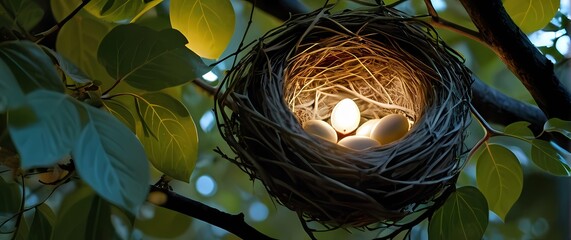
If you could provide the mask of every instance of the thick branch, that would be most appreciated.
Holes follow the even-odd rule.
[[[165,193],[167,196],[167,201],[159,206],[178,212],[203,221],[219,227],[228,231],[243,239],[252,239],[269,240],[273,239],[256,230],[244,221],[244,216],[242,213],[234,215],[223,212],[199,202],[185,197],[170,191],[151,185],[151,192],[159,191]]]
[[[472,87],[473,92],[472,103],[481,115],[488,121],[500,124],[505,125],[518,121],[526,121],[531,123],[531,129],[538,134],[543,128],[543,123],[547,120],[543,112],[536,106],[522,102],[505,95],[499,91],[490,87],[475,77]]]
[[[555,75],[553,64],[541,54],[537,48],[532,44],[528,38],[515,24],[508,15],[503,6],[501,0],[460,0],[466,10],[474,23],[479,30],[483,40],[491,47],[507,66],[521,81],[541,108],[549,118],[557,117],[571,121],[571,94],[567,92]]]

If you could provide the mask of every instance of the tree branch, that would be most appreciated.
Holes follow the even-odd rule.
[[[187,198],[176,193],[153,185],[152,184],[150,192],[154,192],[159,191],[164,193],[168,196],[166,202],[160,205],[160,206],[189,216],[219,227],[228,231],[243,239],[250,239],[269,240],[273,239],[258,231],[244,221],[244,216],[242,213],[234,215],[219,211],[219,210],[206,205],[197,201]]]
[[[532,44],[528,38],[515,24],[505,10],[501,0],[460,0],[469,15],[477,28],[478,28],[484,42],[490,46],[513,73],[517,76],[527,89],[548,118],[552,118],[556,117],[567,120],[571,120],[571,95],[563,86],[555,74],[553,64],[541,54],[537,48]]]
[[[211,95],[215,95],[218,90],[218,88],[213,86],[209,84],[203,80],[199,78],[197,78],[193,80],[193,83]]]
[[[508,96],[495,89],[490,87],[473,75],[474,82],[472,86],[473,95],[472,98],[472,104],[484,118],[491,122],[506,125],[518,121],[526,121],[531,123],[530,127],[536,134],[542,131],[544,123],[547,119],[543,112],[536,106],[519,101]]]

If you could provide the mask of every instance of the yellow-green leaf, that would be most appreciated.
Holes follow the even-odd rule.
[[[155,7],[163,1],[164,0],[153,0],[149,2],[146,2],[144,6],[140,12],[131,20],[131,23],[133,23],[137,21],[137,20],[147,12],[150,10]]]
[[[74,64],[88,76],[95,80],[101,81],[104,86],[111,86],[114,82],[113,78],[108,75],[103,65],[100,64],[97,59],[97,49],[103,38],[115,25],[111,23],[106,23],[80,13],[64,25],[57,36],[56,47],[58,53]],[[62,3],[52,0],[52,4],[62,5]]]
[[[540,168],[550,173],[555,175],[566,176],[571,176],[571,168],[566,164],[566,160],[561,156],[549,142],[537,139],[531,141],[532,146],[531,151],[531,158],[534,163]]]
[[[529,122],[521,121],[517,122],[515,122],[505,127],[504,132],[507,134],[523,137],[528,138],[535,138],[534,134],[533,133],[529,128],[530,124]]]
[[[504,7],[513,20],[521,29],[524,33],[530,33],[541,29],[547,25],[557,12],[560,4],[560,0],[503,0]]]
[[[447,239],[462,240],[481,239],[488,225],[488,206],[485,198],[477,188],[470,186],[466,186],[458,189],[448,197],[446,201],[442,207],[436,211],[430,220],[429,230],[429,239]]]
[[[180,31],[190,41],[186,46],[203,58],[215,59],[219,58],[226,48],[233,34],[235,25],[235,16],[231,2],[228,0],[170,0],[170,18],[172,27]]]
[[[484,150],[478,159],[476,169],[476,179],[479,188],[487,199],[489,208],[498,215],[501,219],[505,219],[506,215],[520,196],[523,186],[523,174],[521,165],[515,155],[508,149],[500,145],[486,143]]]
[[[571,139],[571,121],[568,121],[562,120],[558,118],[552,118],[547,121],[544,126],[544,130],[547,132],[558,132],[570,139]]]
[[[186,107],[180,102],[174,98],[166,94],[158,92],[145,94],[139,98],[138,103],[139,116],[143,122],[143,129],[137,132],[137,135],[143,144],[148,157],[151,162],[157,169],[170,176],[181,181],[188,182],[196,162],[198,149],[198,140],[196,127]]]
[[[49,206],[44,203],[40,205],[36,208],[34,216],[33,221],[30,228],[34,230],[30,232],[29,237],[30,240],[34,240],[39,239],[37,240],[47,239],[51,236],[52,230],[55,224],[55,215]]]
[[[85,6],[85,10],[98,18],[103,19],[107,21],[118,21],[129,20],[133,19],[136,15],[144,9],[145,4],[143,0],[93,0]]]

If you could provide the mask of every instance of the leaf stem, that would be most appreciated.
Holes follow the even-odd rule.
[[[472,113],[476,118],[483,129],[484,131],[484,135],[472,148],[468,154],[467,158],[466,163],[470,160],[482,144],[486,143],[492,136],[499,135],[505,135],[504,133],[496,130],[487,123],[487,122],[480,114],[475,108],[472,104],[470,104],[470,108]]]
[[[120,83],[122,79],[117,79],[113,84],[113,85],[103,92],[102,95],[103,96],[107,94],[112,90]]]
[[[61,21],[49,29],[34,36],[38,39],[34,42],[38,43],[42,41],[45,37],[59,30],[81,10],[84,6],[88,4],[91,0],[83,0],[79,6],[77,7],[68,15]]]

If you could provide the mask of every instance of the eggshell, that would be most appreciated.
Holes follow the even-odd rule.
[[[381,119],[373,119],[369,120],[364,123],[357,129],[355,134],[359,136],[365,136],[369,137],[372,130],[375,126],[380,120]]]
[[[359,126],[360,118],[360,112],[358,107],[354,101],[348,98],[345,98],[335,105],[332,111],[331,118],[331,124],[334,129],[338,132],[342,134],[347,134],[353,132]]]
[[[402,138],[408,132],[409,128],[409,123],[408,119],[404,116],[399,114],[390,114],[380,119],[380,120],[371,131],[370,137],[378,142],[383,145],[396,141]]]
[[[338,142],[339,145],[355,150],[361,150],[368,149],[368,148],[380,146],[380,144],[376,141],[368,137],[362,136],[358,136],[354,135],[352,136],[348,136],[342,139]]]
[[[336,143],[337,141],[337,132],[333,129],[334,128],[324,121],[320,120],[308,120],[303,124],[303,128],[306,132],[310,134],[321,138],[331,142]]]

